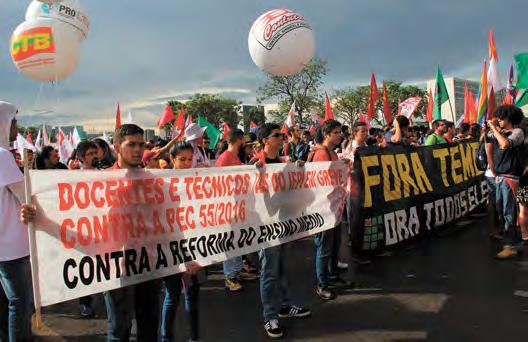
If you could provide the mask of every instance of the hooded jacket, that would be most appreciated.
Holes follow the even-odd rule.
[[[15,117],[18,111],[15,106],[7,102],[0,101],[0,147],[9,150],[10,140],[9,142],[10,134],[11,122]]]

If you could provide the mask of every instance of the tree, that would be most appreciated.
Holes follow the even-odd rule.
[[[258,89],[258,103],[270,99],[275,99],[279,100],[280,107],[282,112],[288,113],[290,106],[295,100],[295,106],[298,122],[303,124],[304,120],[304,115],[308,113],[310,109],[322,100],[322,96],[319,88],[321,87],[323,77],[327,74],[328,70],[326,61],[319,58],[314,58],[300,73],[290,76],[273,76],[268,74],[266,82]],[[282,110],[286,103],[288,109],[284,111]]]
[[[266,122],[265,118],[264,107],[262,106],[251,106],[246,110],[242,109],[243,125],[245,132],[249,131],[250,123],[252,120],[255,124],[260,125]]]
[[[357,120],[360,113],[366,114],[367,110],[368,100],[370,93],[370,85],[365,85],[354,88],[348,88],[336,91],[336,115],[344,120],[351,126]],[[402,86],[402,82],[386,81],[387,93],[392,115],[394,118],[398,112],[398,105],[400,100],[403,101],[410,97],[422,96],[422,101],[413,116],[416,118],[424,117],[428,103],[427,92],[423,89],[412,85],[406,86]],[[376,106],[376,111],[382,113],[383,109],[382,85],[378,85],[379,95],[379,100]],[[385,124],[383,119],[374,118],[374,121],[381,125]]]

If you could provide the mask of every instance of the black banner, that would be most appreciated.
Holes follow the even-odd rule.
[[[445,144],[427,147],[392,146],[385,148],[371,147],[359,150],[356,155],[354,166],[354,177],[358,185],[360,221],[364,226],[362,230],[362,250],[374,250],[395,245],[424,234],[467,215],[487,200],[488,190],[482,171],[478,170],[475,163],[475,153],[479,142],[465,142],[457,144]]]

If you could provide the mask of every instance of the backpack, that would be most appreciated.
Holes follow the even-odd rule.
[[[479,144],[479,145],[476,151],[476,166],[478,170],[482,171],[486,171],[488,167],[488,163],[486,149],[486,138],[484,138]]]

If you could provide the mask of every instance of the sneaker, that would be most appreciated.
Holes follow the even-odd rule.
[[[95,317],[95,313],[91,306],[86,305],[82,305],[82,309],[80,314],[82,318],[88,319],[91,318]]]
[[[253,281],[257,279],[258,277],[259,276],[253,273],[249,273],[244,271],[241,271],[238,278],[243,281]]]
[[[282,308],[279,312],[279,317],[282,318],[291,318],[295,317],[296,318],[300,318],[307,317],[311,315],[311,311],[309,309],[303,308],[298,307],[298,306],[293,305],[291,306]]]
[[[282,338],[283,334],[282,330],[277,319],[273,319],[265,322],[264,327],[265,330],[267,334],[270,338],[275,339]]]
[[[227,278],[225,281],[225,286],[228,291],[233,292],[237,292],[242,290],[243,288],[243,287],[237,279]]]
[[[513,258],[517,256],[517,250],[509,246],[505,246],[502,251],[497,254],[496,257],[498,259],[504,260]]]
[[[259,272],[258,271],[257,268],[253,267],[247,260],[243,260],[243,271],[248,272],[246,273],[251,273],[255,274]]]
[[[318,286],[316,290],[317,295],[323,300],[328,301],[328,300],[332,300],[336,298],[336,294],[327,287],[320,287]]]

